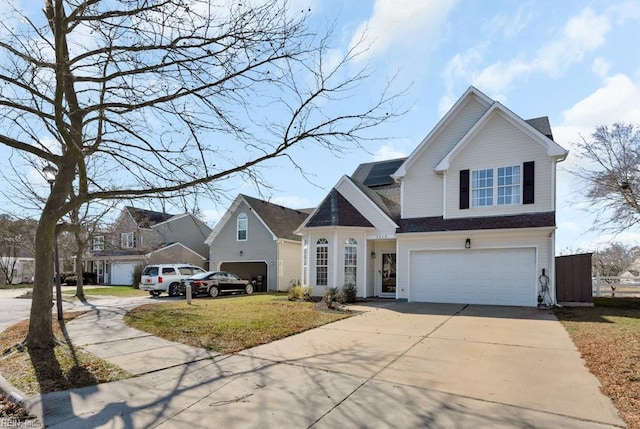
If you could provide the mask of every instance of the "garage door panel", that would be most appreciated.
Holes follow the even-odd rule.
[[[534,306],[536,302],[535,274],[536,260],[534,248],[523,248],[519,249],[472,249],[461,251],[420,251],[411,253],[410,282],[410,297],[411,301],[436,302]]]
[[[133,273],[137,263],[113,263],[111,267],[111,279],[110,283],[113,285],[131,285],[133,281]]]

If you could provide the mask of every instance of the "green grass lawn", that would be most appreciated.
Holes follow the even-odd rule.
[[[0,289],[18,289],[33,288],[33,284],[27,283],[21,283],[23,284],[1,285],[0,284]]]
[[[131,286],[121,286],[99,287],[100,288],[93,287],[89,287],[85,286],[84,291],[85,295],[100,296],[117,296],[121,297],[144,296],[149,296],[149,293],[146,291],[142,291]],[[67,290],[63,291],[63,294],[68,295],[75,295],[76,291],[75,290]]]
[[[184,300],[161,304],[149,304],[134,309],[125,316],[125,320],[129,325],[157,336],[170,340],[223,353],[232,353],[255,346],[267,343],[350,316],[348,313],[324,312],[317,310],[314,303],[287,300],[285,294],[267,294],[263,295],[224,297],[213,299],[194,299],[189,306]]]
[[[601,381],[603,393],[610,397],[630,429],[640,429],[640,298],[594,298],[594,307],[566,307],[555,311],[557,316],[568,332],[585,361],[589,370]]]

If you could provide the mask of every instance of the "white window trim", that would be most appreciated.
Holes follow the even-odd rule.
[[[134,233],[130,232],[124,232],[126,233],[121,233],[120,246],[124,249],[130,249],[135,247],[135,238]]]
[[[523,168],[519,165],[510,165],[496,168],[496,205],[501,206],[520,205],[522,201],[523,175]],[[513,183],[509,185],[499,185],[499,169],[504,168],[515,168],[518,167],[518,173],[519,179],[518,183]],[[517,186],[518,190],[517,197],[517,202],[504,203],[500,204],[499,201],[499,190],[502,188],[512,188]],[[512,197],[513,200],[513,194]]]
[[[354,284],[357,284],[357,271],[358,248],[357,241],[352,238],[348,238],[344,247],[344,254],[343,252],[344,260],[344,282],[346,286],[348,280],[346,279],[347,273],[348,268],[354,268]],[[353,265],[347,265],[347,249],[353,249],[354,263]]]
[[[105,247],[105,236],[103,235],[96,235],[98,236],[93,236],[92,243],[92,250],[95,251],[103,251]]]
[[[321,238],[316,241],[315,252],[315,263],[316,267],[315,278],[315,282],[316,286],[329,286],[329,245],[328,240],[324,238]],[[323,268],[326,270],[325,274],[326,284],[318,284],[318,268]],[[318,251],[320,248],[324,248],[326,257],[326,265],[319,265]]]
[[[497,207],[522,205],[523,191],[523,169],[522,164],[513,164],[509,165],[502,165],[497,167],[493,167],[472,169],[470,172],[470,186],[469,190],[470,206],[471,208],[480,209]],[[498,204],[498,189],[504,187],[498,185],[498,168],[519,167],[520,169],[519,177],[520,181],[517,185],[519,189],[518,194],[518,203]],[[475,189],[473,182],[473,173],[484,170],[492,170],[492,177],[493,183],[492,188],[492,204],[488,205],[475,205],[473,195]],[[508,185],[509,187],[516,186],[516,184]],[[481,189],[490,189],[488,188],[478,188]]]
[[[247,241],[248,239],[248,217],[245,212],[238,214],[237,219],[236,241]],[[240,236],[240,232],[241,230],[240,225],[241,221],[245,221],[244,233],[245,231],[245,237],[241,239]]]

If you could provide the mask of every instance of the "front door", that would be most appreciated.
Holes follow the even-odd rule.
[[[388,296],[391,295],[395,296],[396,292],[396,253],[382,253],[382,288],[381,292],[383,296],[386,295]]]

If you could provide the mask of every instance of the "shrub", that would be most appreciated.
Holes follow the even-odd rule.
[[[141,282],[142,273],[144,269],[144,265],[142,264],[137,264],[134,268],[132,276],[132,286],[137,289],[138,289]]]
[[[310,286],[303,286],[302,289],[302,298],[306,301],[311,301],[314,299],[312,298],[313,288]]]
[[[325,303],[328,308],[332,308],[333,304],[333,302],[337,300],[338,295],[339,291],[336,287],[328,287],[325,291],[323,297],[323,299]]]
[[[357,286],[354,284],[345,284],[340,292],[338,301],[343,304],[346,303],[355,303],[357,294]]]
[[[302,293],[302,288],[300,285],[296,285],[291,287],[288,291],[288,300],[290,301],[294,301],[298,299],[302,298],[303,294]]]

